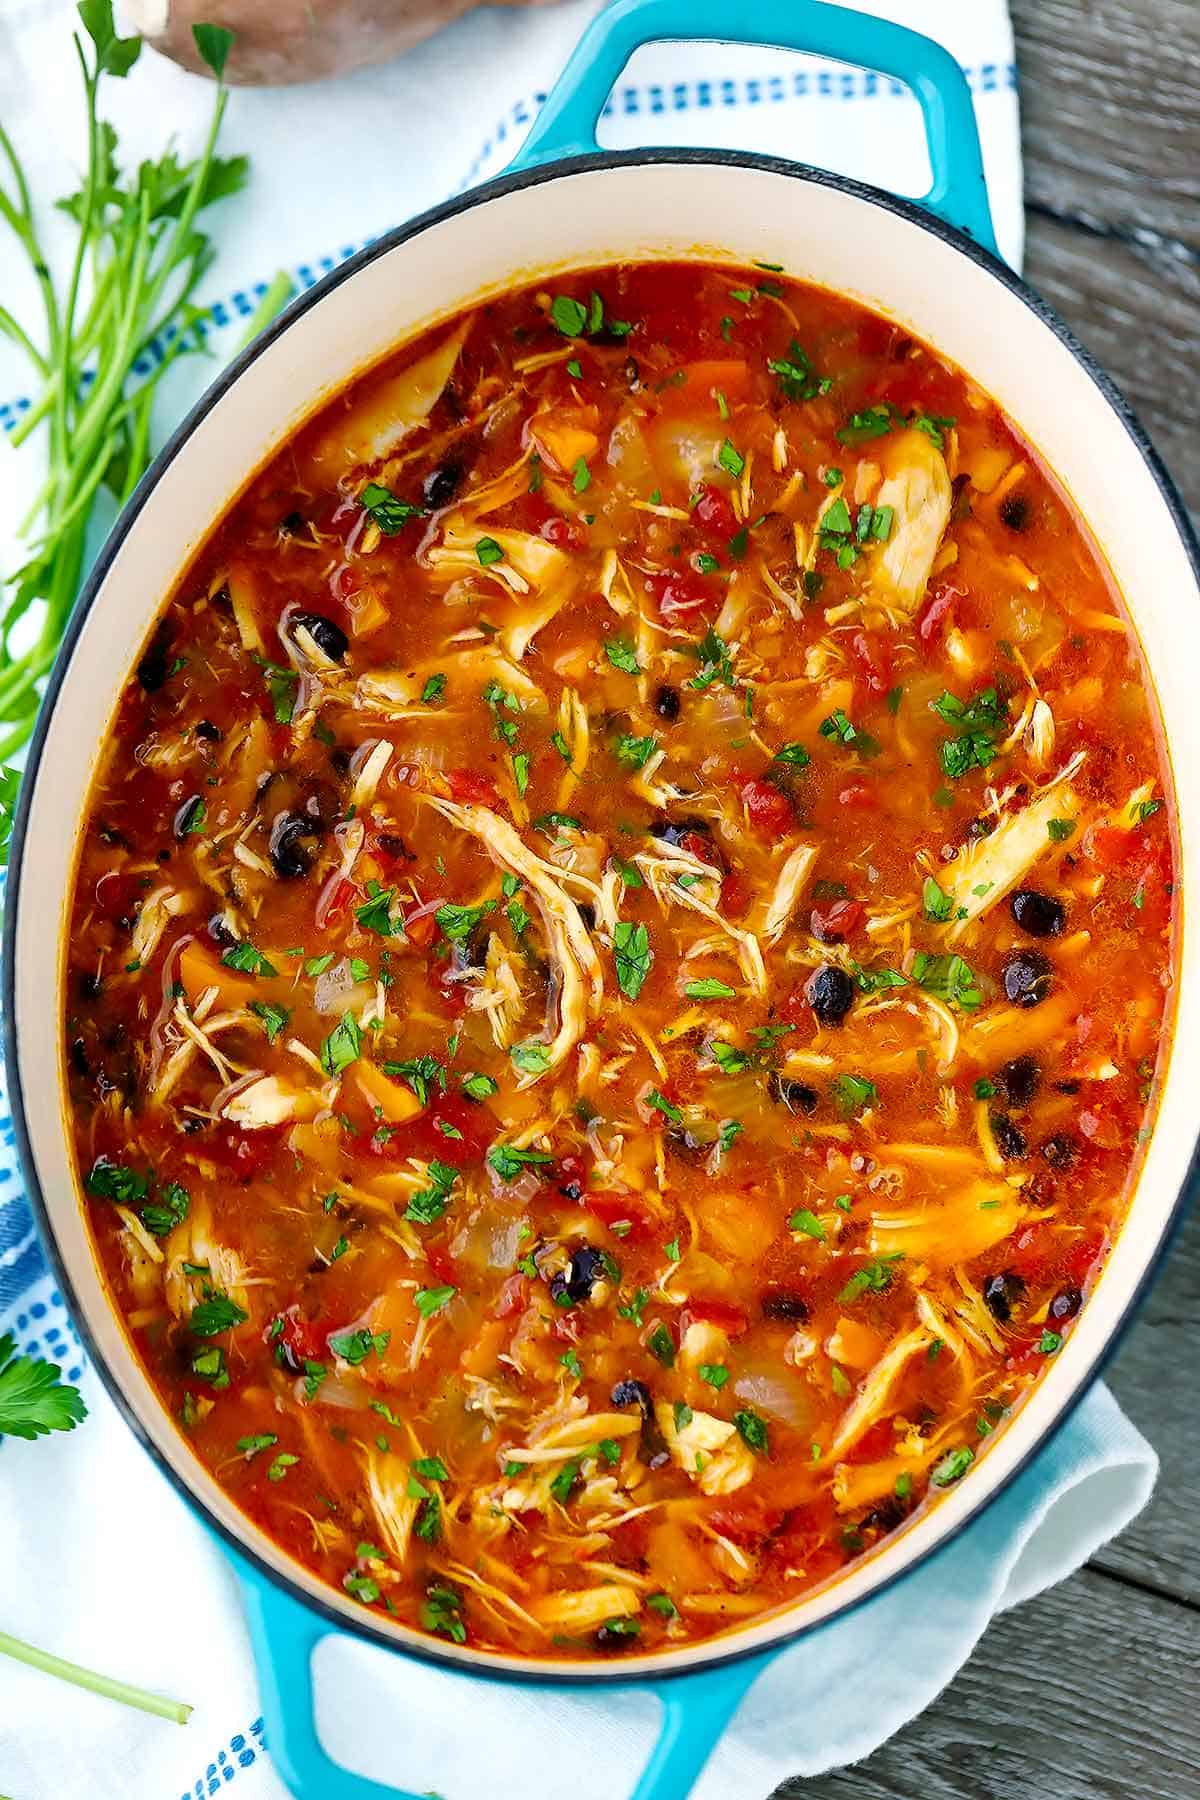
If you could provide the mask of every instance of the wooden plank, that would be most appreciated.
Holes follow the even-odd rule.
[[[1127,1412],[1158,1450],[1162,1466],[1157,1490],[1149,1507],[1121,1538],[1104,1547],[1094,1565],[1200,1607],[1200,1573],[1196,1553],[1200,1483],[1200,1434],[1196,1429],[1196,1322],[1200,1317],[1200,1210],[1195,1207],[1141,1318],[1108,1373],[1109,1384]],[[1194,1720],[1191,1726],[1192,1742],[1198,1741]],[[1200,1622],[1194,1628],[1200,1650]]]
[[[967,1666],[934,1705],[863,1764],[809,1781],[785,1782],[773,1800],[1132,1800],[1180,1800],[1200,1794],[1200,1746],[1194,1724],[1200,1708],[1199,1620],[1194,1612],[1088,1571],[996,1622]]]
[[[1011,0],[1021,87],[1028,200],[1057,214],[1098,221],[1129,236],[1168,236],[1200,248],[1200,7],[1191,0],[1094,0]]]
[[[1146,427],[1194,513],[1200,512],[1200,436],[1195,427],[1200,395],[1200,258],[1184,259],[1164,248],[1130,244],[1114,238],[1101,238],[1057,220],[1031,215],[1028,221],[1027,274],[1117,382]],[[1194,161],[1200,166],[1200,127],[1198,123]]]

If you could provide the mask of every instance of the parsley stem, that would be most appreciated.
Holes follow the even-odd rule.
[[[36,1648],[0,1630],[0,1653],[81,1688],[182,1725],[187,1723],[193,1709],[189,1704],[168,1699],[88,1669]]]

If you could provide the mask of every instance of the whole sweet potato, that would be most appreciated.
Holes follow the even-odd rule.
[[[227,27],[236,34],[225,73],[231,84],[278,85],[313,81],[349,71],[367,62],[391,59],[474,7],[476,0],[124,0],[123,14],[152,47],[193,72],[207,72],[194,47],[192,25],[204,21]],[[497,0],[502,5],[541,5],[550,0]]]

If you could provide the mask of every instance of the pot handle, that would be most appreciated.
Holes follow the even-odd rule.
[[[278,1775],[296,1800],[426,1800],[420,1795],[357,1775],[335,1762],[323,1748],[316,1730],[311,1657],[317,1645],[333,1628],[300,1600],[239,1558],[234,1562],[245,1605],[259,1683],[267,1747]],[[659,1739],[630,1800],[685,1800],[742,1698],[773,1654],[769,1652],[652,1684],[663,1713]],[[550,1682],[507,1680],[503,1683],[529,1695],[565,1691]],[[604,1683],[602,1692],[615,1699],[644,1685],[638,1682]],[[476,1674],[478,1680],[505,1680]]]
[[[597,153],[596,126],[612,89],[633,52],[647,43],[667,40],[739,42],[808,52],[891,75],[914,91],[922,109],[934,184],[919,203],[993,253],[996,247],[977,127],[968,81],[957,61],[941,44],[904,26],[821,0],[759,0],[738,10],[724,0],[614,0],[588,27],[537,116],[528,137],[507,172],[513,173],[562,158]]]

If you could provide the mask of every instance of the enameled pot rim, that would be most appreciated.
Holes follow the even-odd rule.
[[[446,1655],[435,1640],[399,1642],[363,1609],[355,1616],[316,1596],[258,1554],[251,1542],[213,1515],[178,1467],[143,1427],[97,1342],[70,1279],[38,1179],[25,1108],[16,1020],[15,955],[25,844],[38,803],[38,780],[49,723],[82,629],[131,526],[150,503],[159,482],[213,408],[279,337],[320,300],[374,262],[447,219],[482,208],[505,194],[579,174],[624,167],[676,164],[753,169],[831,188],[895,214],[976,264],[1026,307],[1075,359],[1117,418],[1160,493],[1199,588],[1200,544],[1176,487],[1141,424],[1114,383],[1044,299],[995,255],[916,203],[854,180],[780,158],[742,151],[670,148],[607,152],[567,158],[508,175],[435,207],[373,241],[298,298],[229,364],[200,398],[154,460],[112,530],[81,591],[49,679],[28,755],[12,837],[3,936],[3,1044],[17,1147],[38,1232],[87,1353],[128,1426],[176,1490],[228,1550],[336,1630],[442,1666],[500,1681],[533,1679],[567,1685],[664,1681],[778,1650],[845,1617],[935,1559],[1007,1489],[1056,1435],[1108,1363],[1140,1308],[1176,1239],[1200,1170],[1200,1133],[1157,1248],[1099,1354],[1083,1368],[1058,1411],[1003,1478],[987,1481],[985,1464],[972,1475],[980,1496],[946,1537],[920,1552],[884,1581],[810,1622],[803,1620],[804,1597],[778,1616],[778,1631],[765,1643],[744,1644],[732,1634],[693,1648],[685,1663],[679,1653],[664,1653],[661,1668],[651,1664],[631,1674],[628,1663],[582,1663],[576,1668],[543,1668],[535,1658],[513,1670]]]

